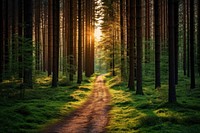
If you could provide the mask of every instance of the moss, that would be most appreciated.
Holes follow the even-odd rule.
[[[111,117],[109,125],[107,128],[108,132],[128,132],[134,133],[136,132],[141,133],[145,132],[154,133],[198,133],[200,128],[199,124],[200,116],[199,108],[200,103],[198,98],[200,97],[200,88],[188,91],[189,80],[183,76],[179,76],[179,83],[177,86],[177,103],[172,104],[167,102],[168,95],[168,91],[167,78],[163,77],[162,84],[161,88],[158,90],[154,88],[154,77],[152,77],[152,73],[150,71],[146,71],[144,81],[143,87],[145,96],[139,96],[135,95],[135,92],[132,92],[127,89],[127,82],[120,83],[120,79],[108,77],[108,86],[110,86],[110,91],[112,95],[112,109],[110,113]]]
[[[35,79],[34,89],[30,89],[26,90],[25,99],[18,99],[14,98],[10,99],[0,99],[0,129],[1,133],[15,132],[16,133],[34,133],[38,132],[43,128],[52,123],[56,122],[60,119],[67,115],[74,110],[84,102],[87,98],[91,91],[91,87],[93,83],[89,82],[90,83],[84,83],[79,86],[72,82],[70,86],[60,86],[57,88],[51,88],[50,83],[51,78],[40,75],[42,76]]]

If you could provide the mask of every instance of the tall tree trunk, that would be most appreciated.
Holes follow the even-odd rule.
[[[47,67],[48,66],[47,63],[47,55],[48,57],[47,53],[48,55],[47,48],[48,48],[47,45],[47,40],[46,42],[47,38],[47,33],[46,35],[47,31],[47,28],[46,28],[48,24],[47,21],[48,23],[47,18],[47,14],[48,16],[47,11],[47,7],[46,3],[43,3],[43,18],[42,22],[43,24],[42,33],[43,47],[43,68],[42,68],[44,72],[47,70],[48,70]]]
[[[198,38],[197,36],[198,40],[198,42],[197,49],[198,47],[197,55],[197,59],[198,69],[198,73],[200,77],[200,1],[198,1],[198,7],[197,5],[198,9]]]
[[[9,10],[8,12],[9,7],[8,7],[9,5],[8,0],[5,1],[5,8],[4,6],[5,11],[4,9],[5,15],[4,13],[5,17],[5,22],[4,20],[5,25],[3,26],[5,26],[4,30],[5,28],[4,32],[5,36],[4,40],[5,38],[4,51],[4,55],[3,59],[4,63],[3,62],[4,66],[4,72],[7,73],[8,73],[9,69],[9,28],[10,30],[9,25]]]
[[[135,0],[129,0],[127,7],[129,8],[128,10],[130,11],[129,18],[130,16],[129,21],[131,21],[126,23],[130,23],[128,25],[128,29],[126,30],[131,30],[127,32],[132,34],[128,35],[127,41],[129,44],[130,43],[128,47],[129,51],[128,53],[129,55],[129,66],[130,64],[129,69],[130,69],[129,74],[129,81],[128,86],[130,90],[135,90],[135,82],[134,84],[135,80],[135,56],[134,58],[135,54],[134,52],[135,36],[135,16],[136,12],[135,7]],[[128,41],[129,39],[131,41],[129,42]],[[129,27],[130,25],[130,29]]]
[[[48,76],[50,76],[52,72],[52,53],[53,47],[52,49],[53,43],[53,27],[52,29],[53,25],[53,19],[52,17],[53,13],[52,9],[53,11],[53,0],[48,0]]]
[[[36,45],[35,58],[36,56],[35,61],[36,61],[35,64],[35,68],[36,70],[40,70],[40,0],[36,0],[35,3],[35,41]]]
[[[178,12],[179,14],[179,4],[178,0],[173,1],[175,2],[174,5],[175,6],[174,9],[175,7],[174,16],[175,18],[174,19],[175,23],[174,21],[175,25],[174,23],[175,27],[175,34],[174,32],[175,36],[175,83],[177,86],[178,82],[178,56],[179,52],[178,47],[179,49],[178,44],[178,36],[179,32],[178,31],[179,27],[178,29],[179,21],[178,16],[179,18],[178,14],[179,16]]]
[[[187,0],[187,75],[189,78],[190,74],[190,12],[189,14],[190,10],[190,0]]]
[[[154,0],[154,18],[155,30],[154,34],[155,32],[155,88],[159,88],[158,89],[161,87],[160,76],[160,17],[159,19],[160,15],[159,4],[160,1],[158,0]]]
[[[33,87],[32,84],[32,65],[33,67],[32,60],[33,56],[32,54],[33,50],[32,41],[32,21],[33,23],[32,19],[33,15],[32,0],[25,0],[24,3],[24,21],[25,25],[24,34],[25,39],[28,39],[28,41],[24,43],[26,43],[26,51],[25,49],[23,57],[24,63],[24,70],[23,83],[27,86],[31,88]]]
[[[59,60],[59,27],[60,29],[59,24],[59,18],[60,14],[59,13],[60,1],[58,0],[53,0],[53,74],[52,83],[52,87],[57,87],[58,78],[58,74]]]
[[[13,5],[11,6],[13,6],[12,17],[13,15],[12,20],[12,37],[13,35],[12,40],[12,64],[11,63],[12,67],[11,65],[12,69],[12,74],[15,78],[17,74],[18,62],[18,0],[12,0]]]
[[[0,84],[3,80],[3,9],[2,11],[3,5],[3,0],[0,0],[0,49],[1,47],[0,52]]]
[[[77,10],[78,12],[77,5],[77,0],[74,0],[73,3],[73,76],[75,74],[76,70],[75,68],[77,67],[77,24],[78,26],[77,17],[77,13],[78,15]]]
[[[195,42],[194,38],[195,40],[194,36],[195,38],[194,33],[194,0],[190,0],[190,62],[191,78],[191,84],[190,88],[192,89],[195,88],[195,76],[194,61],[194,40]]]
[[[130,48],[129,50],[130,44],[130,17],[131,19],[130,13],[131,15],[130,8],[130,0],[126,0],[126,25],[127,33],[126,31],[127,37],[126,35],[127,39],[126,37],[127,41],[127,57],[129,57],[129,52]],[[133,6],[132,9],[134,6],[133,4]]]
[[[63,67],[64,71],[66,74],[66,76],[69,77],[68,74],[68,67],[66,66],[70,65],[67,63],[69,63],[68,59],[69,51],[69,15],[70,11],[68,10],[70,10],[69,5],[69,0],[65,0],[65,7],[64,5],[65,10],[64,14],[65,18],[65,38],[63,39],[65,39],[64,43],[65,41],[63,48],[63,61],[64,59],[63,63],[64,63]],[[68,81],[69,78],[67,78]]]
[[[94,32],[95,26],[95,20],[94,22],[95,14],[95,10],[94,5],[95,7],[95,1],[91,1],[91,10],[90,8],[91,12],[91,19],[90,17],[91,25],[91,39],[90,54],[90,60],[91,58],[90,63],[90,69],[91,67],[90,71],[90,75],[92,75],[94,72],[94,51],[95,41],[94,43],[95,39],[94,34],[95,30]]]
[[[126,76],[125,69],[125,43],[124,30],[125,32],[124,27],[124,0],[120,0],[120,23],[121,37],[121,77],[122,81],[125,80]]]
[[[78,78],[77,82],[79,85],[82,81],[82,20],[81,22],[82,18],[82,11],[80,10],[82,10],[81,6],[82,8],[81,0],[78,0]]]
[[[18,3],[19,6],[18,11],[18,15],[19,13],[18,18],[18,22],[19,20],[18,25],[18,29],[19,43],[20,41],[18,48],[19,46],[19,52],[18,50],[19,54],[18,60],[19,62],[18,72],[19,74],[19,78],[23,78],[23,68],[24,70],[23,63],[23,51],[22,53],[23,46],[24,42],[23,44],[24,32],[24,25],[23,27],[24,13],[23,15],[24,5],[23,7],[24,3],[24,0],[19,0]]]
[[[176,102],[176,97],[175,80],[175,32],[174,25],[175,27],[174,13],[175,11],[174,0],[168,0],[168,26],[169,30],[168,35],[169,33],[168,37],[169,39],[168,43],[169,43],[168,49],[169,47],[169,89],[168,102],[172,103]]]
[[[69,63],[68,61],[69,65],[69,80],[72,81],[73,81],[74,61],[74,46],[73,37],[74,39],[73,34],[74,36],[73,32],[74,34],[73,29],[74,28],[73,25],[74,27],[73,22],[74,24],[73,19],[74,9],[73,0],[68,1],[70,2],[69,4],[70,8],[69,23],[69,33],[68,31],[69,37],[69,42],[68,46],[69,45],[68,57]]]
[[[183,11],[184,11],[183,16],[183,22],[184,20],[183,25],[183,33],[184,31],[183,35],[184,33],[183,38],[183,44],[184,42],[183,46],[184,44],[183,49],[183,67],[184,75],[186,75],[186,63],[187,61],[186,56],[186,52],[187,38],[186,33],[187,35],[186,30],[187,32],[186,27],[186,21],[187,23],[186,18],[187,18],[186,15],[186,8],[187,4],[186,6],[186,0],[184,0]]]
[[[146,20],[145,25],[145,42],[146,40],[145,47],[145,63],[151,62],[150,61],[150,1],[148,0],[146,0],[146,2],[145,9],[146,7],[145,12],[146,10],[145,14],[146,18],[144,19]]]
[[[86,37],[85,52],[85,75],[86,77],[90,77],[90,68],[91,70],[89,63],[90,65],[90,27],[91,29],[90,24],[90,16],[91,18],[90,13],[90,5],[91,1],[89,0],[86,2]]]
[[[137,20],[136,18],[137,32],[137,85],[136,94],[138,94],[143,95],[142,82],[142,56],[143,52],[142,51],[143,47],[142,40],[142,4],[141,0],[136,0],[136,16]]]

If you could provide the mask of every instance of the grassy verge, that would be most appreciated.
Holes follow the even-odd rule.
[[[178,103],[172,105],[167,103],[168,88],[167,84],[162,84],[162,87],[158,90],[154,90],[154,84],[153,77],[145,77],[143,87],[145,95],[144,96],[136,95],[135,96],[135,92],[132,92],[127,89],[127,84],[120,82],[118,76],[113,78],[108,78],[108,82],[107,82],[110,87],[110,91],[112,95],[112,109],[110,113],[111,117],[109,125],[107,128],[107,132],[114,132],[121,133],[128,132],[135,133],[133,132],[140,133],[147,133],[145,132],[152,133],[199,133],[200,129],[200,88],[198,85],[197,89],[189,90],[189,80],[184,77],[180,77],[179,81],[179,85],[177,87],[177,97]]]
[[[50,83],[50,78],[44,77],[40,77],[36,79],[36,83],[34,89],[27,89],[25,93],[25,99],[20,99],[16,96],[10,98],[6,97],[1,97],[0,102],[0,132],[3,133],[33,133],[38,132],[47,125],[51,124],[61,119],[75,109],[85,101],[90,93],[91,88],[93,79],[86,79],[82,85],[78,86],[77,84],[73,83],[68,86],[59,86],[58,88],[51,88]],[[61,85],[63,84],[61,80],[60,82]]]

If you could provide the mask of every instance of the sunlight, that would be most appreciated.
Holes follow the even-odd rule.
[[[95,35],[95,40],[98,41],[100,41],[102,33],[100,26],[99,28],[98,26],[95,30],[94,37]]]

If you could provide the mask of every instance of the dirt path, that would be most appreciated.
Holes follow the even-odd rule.
[[[103,80],[102,76],[100,76],[96,79],[92,93],[89,97],[87,102],[81,107],[74,112],[60,123],[52,127],[46,131],[44,132],[49,133],[101,133],[106,132],[105,127],[107,126],[109,119],[108,113],[111,108],[109,105],[110,99],[111,97],[108,91],[108,89],[105,85],[105,81]]]

